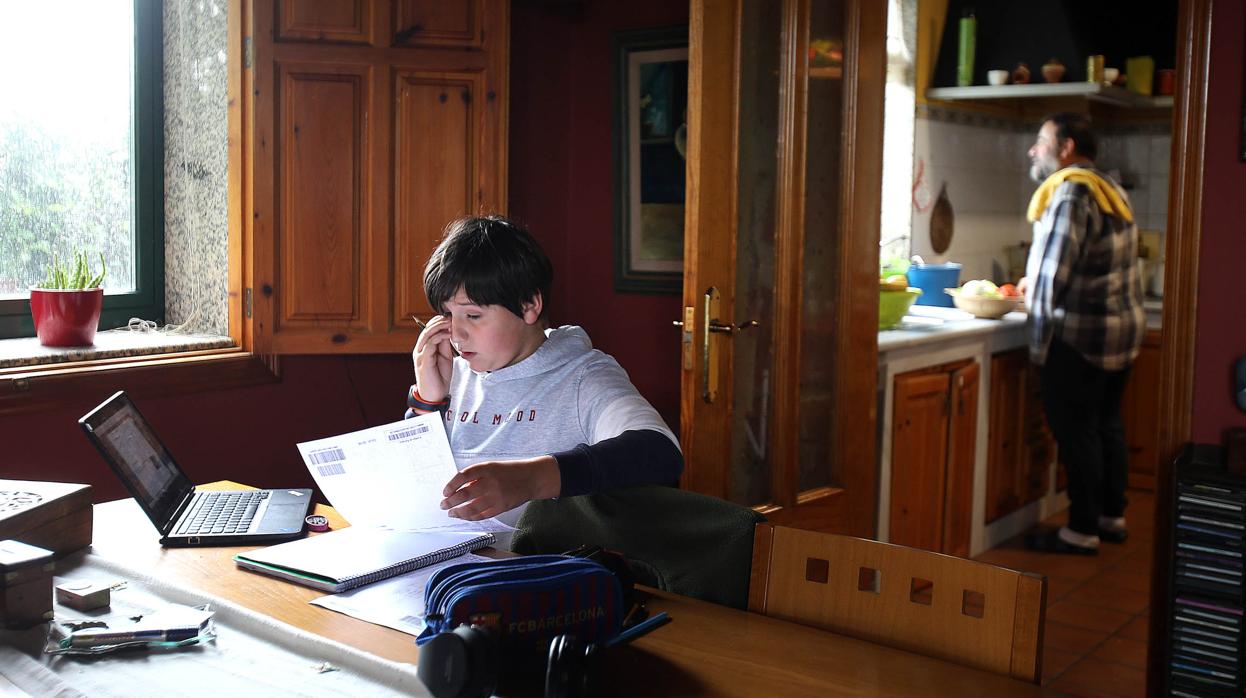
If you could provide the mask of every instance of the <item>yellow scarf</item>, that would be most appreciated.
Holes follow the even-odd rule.
[[[1125,200],[1111,183],[1093,171],[1085,168],[1069,167],[1053,173],[1036,190],[1028,207],[1027,218],[1031,223],[1039,220],[1045,211],[1055,190],[1065,181],[1086,184],[1100,209],[1104,212],[1122,219],[1127,222],[1133,222],[1133,214]]]

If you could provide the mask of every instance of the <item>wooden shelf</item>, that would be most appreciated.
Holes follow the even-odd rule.
[[[1171,108],[1173,104],[1173,96],[1149,96],[1137,94],[1120,87],[1085,82],[1075,83],[1033,84],[927,88],[925,97],[930,100],[957,101],[967,100],[982,101],[1019,100],[1078,97],[1119,107],[1146,109]]]
[[[832,66],[814,67],[810,66],[808,70],[808,74],[810,78],[827,79],[842,79],[842,66]]]

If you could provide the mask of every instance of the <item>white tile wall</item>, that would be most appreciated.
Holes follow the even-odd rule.
[[[1016,280],[1007,277],[1007,247],[1031,239],[1031,226],[1025,220],[1025,212],[1036,185],[1028,177],[1029,160],[1026,153],[1034,140],[1037,127],[959,123],[919,115],[914,126],[914,169],[924,162],[922,186],[932,205],[945,182],[954,214],[954,236],[946,254],[934,255],[929,239],[930,211],[913,210],[912,253],[932,262],[952,261],[962,263],[962,280],[987,277],[1001,283]],[[1127,186],[1140,229],[1163,231],[1166,225],[1170,136],[1151,130],[1100,134],[1098,165],[1104,171],[1118,169]]]
[[[987,278],[1005,281],[1007,262],[1004,248],[1029,237],[1029,227],[1024,220],[1024,212],[1033,188],[1029,183],[1027,150],[1033,139],[1033,134],[1002,126],[997,127],[918,118],[915,131],[915,163],[919,158],[925,161],[925,182],[932,204],[945,182],[954,215],[954,233],[950,247],[944,255],[934,255],[929,239],[930,211],[913,213],[913,251],[928,261],[954,261],[962,264],[962,279]]]

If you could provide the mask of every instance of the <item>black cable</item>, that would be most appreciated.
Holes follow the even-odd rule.
[[[346,376],[349,384],[362,421],[366,428],[369,424],[361,397],[357,388],[351,372],[350,363],[351,356],[347,355],[343,355],[343,359]]]

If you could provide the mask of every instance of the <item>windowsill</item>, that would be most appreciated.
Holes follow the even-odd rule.
[[[234,346],[232,337],[215,335],[179,335],[154,332],[133,332],[122,329],[97,332],[93,346],[64,348],[44,347],[35,337],[0,340],[0,370],[24,367],[41,367],[50,365],[196,351],[224,348]]]
[[[95,344],[90,347],[58,349],[42,347],[35,338],[0,340],[0,417],[69,408],[86,409],[121,388],[137,399],[155,398],[249,387],[279,382],[277,356],[259,356],[241,348],[231,337],[204,335],[161,335],[157,333],[103,332],[96,335]]]

